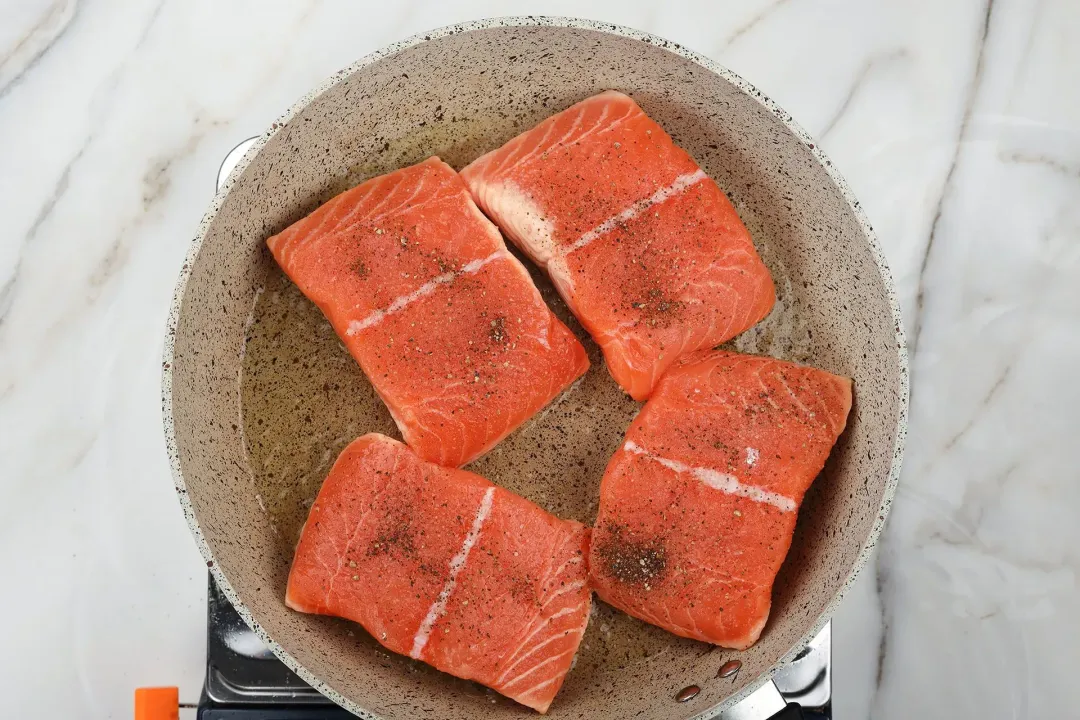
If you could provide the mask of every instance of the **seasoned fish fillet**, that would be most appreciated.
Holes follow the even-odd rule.
[[[665,370],[681,356],[725,342],[767,316],[775,301],[773,282],[737,213],[715,182],[629,97],[610,90],[570,107],[473,162],[461,172],[478,204],[522,250],[547,271],[564,300],[601,347],[613,378],[637,400],[646,399]]]
[[[288,581],[286,603],[297,611],[341,616],[358,622],[388,649],[423,661],[455,676],[478,681],[530,708],[545,712],[563,683],[588,622],[592,594],[587,583],[588,529],[576,522],[563,520],[472,473],[426,463],[403,444],[381,435],[370,434],[357,439],[343,451],[320,490],[301,535]]]
[[[686,357],[667,372],[625,435],[625,441],[609,463],[602,481],[599,512],[592,540],[590,567],[592,584],[600,598],[634,616],[682,636],[742,650],[756,642],[768,620],[773,582],[790,547],[800,503],[845,427],[852,400],[850,380],[823,371],[768,358],[714,351]]]
[[[523,265],[507,251],[499,232],[475,206],[457,172],[435,157],[423,162],[368,181],[331,200],[266,243],[282,269],[324,313],[388,407],[406,442],[425,460],[458,467],[483,454],[549,402],[588,369],[588,359],[578,339],[549,311]]]

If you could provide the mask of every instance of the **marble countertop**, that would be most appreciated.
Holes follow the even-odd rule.
[[[0,568],[0,677],[5,678],[5,718],[127,718],[134,686],[176,684],[188,703],[200,693],[204,660],[205,570],[174,497],[161,431],[159,379],[162,336],[175,278],[199,218],[211,197],[218,163],[235,143],[262,130],[291,103],[326,76],[387,42],[452,22],[506,14],[579,15],[648,30],[711,56],[766,91],[817,137],[853,187],[880,235],[900,291],[912,354],[911,428],[902,483],[877,557],[845,600],[834,622],[834,700],[837,720],[923,718],[1066,718],[1080,713],[1068,689],[1080,669],[1080,472],[1072,452],[1080,430],[1080,4],[1072,0],[765,0],[581,1],[238,2],[11,0],[0,5],[0,212],[8,223],[0,243]]]

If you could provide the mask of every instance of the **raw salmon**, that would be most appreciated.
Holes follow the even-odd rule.
[[[376,433],[356,439],[342,452],[320,490],[301,535],[288,581],[286,604],[301,612],[335,615],[357,621],[388,649],[426,662],[455,676],[478,681],[529,707],[545,713],[569,670],[589,617],[591,594],[587,582],[588,529],[577,522],[560,520],[530,502],[471,473],[427,463],[401,443]]]
[[[851,380],[829,373],[768,358],[714,351],[688,356],[668,371],[629,429],[624,442],[609,463],[602,481],[599,512],[593,536],[590,564],[593,587],[604,600],[634,616],[682,636],[742,650],[756,642],[769,616],[773,581],[790,547],[799,505],[845,426],[851,403]]]
[[[767,316],[775,300],[773,283],[737,213],[715,182],[629,97],[610,90],[570,107],[473,162],[461,172],[478,204],[524,252],[546,269],[564,300],[601,347],[613,378],[638,401],[647,398],[660,376],[679,356],[725,342]]]
[[[550,401],[588,368],[588,358],[574,334],[549,311],[523,265],[507,250],[498,230],[477,208],[456,171],[435,157],[426,161],[368,181],[340,195],[266,242],[278,263],[304,293],[322,310],[388,407],[406,442],[425,460],[451,466],[460,466],[484,453]]]

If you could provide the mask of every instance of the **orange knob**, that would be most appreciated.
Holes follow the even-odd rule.
[[[135,703],[134,720],[179,720],[179,700],[177,687],[153,687],[149,688],[136,688],[135,693]]]

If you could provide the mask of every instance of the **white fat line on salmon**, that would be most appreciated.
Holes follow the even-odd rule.
[[[708,468],[696,467],[655,455],[628,439],[622,448],[626,451],[645,456],[663,466],[678,473],[689,473],[708,486],[728,494],[747,498],[755,501],[772,505],[785,512],[795,512],[796,504],[791,498],[750,485],[743,484],[733,475]]]
[[[449,575],[443,589],[429,609],[416,634],[410,656],[418,660],[427,643],[434,624],[445,612],[449,598],[456,586],[456,580],[480,534],[491,509],[495,487],[490,487],[486,491],[481,501],[472,525],[464,540],[462,547],[449,563]]]
[[[681,193],[693,185],[707,178],[703,170],[699,169],[694,172],[678,176],[671,184],[658,190],[652,196],[636,202],[629,207],[584,234],[575,242],[561,253],[566,255],[587,245],[599,237],[609,232],[619,225],[630,221],[653,206]]]
[[[463,275],[476,273],[482,268],[505,254],[505,250],[498,250],[487,257],[471,261],[462,266],[460,270],[443,273],[426,282],[412,292],[397,298],[384,310],[376,310],[361,320],[351,321],[346,332],[347,336],[353,336],[382,321],[386,316],[400,311],[410,304],[432,293],[440,285],[446,284]]]

